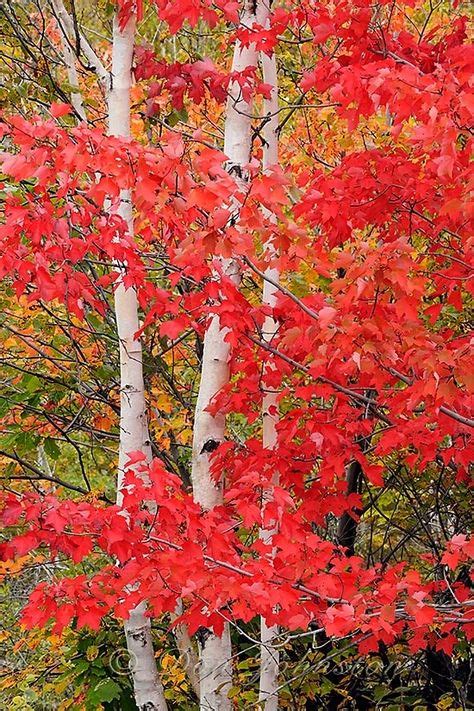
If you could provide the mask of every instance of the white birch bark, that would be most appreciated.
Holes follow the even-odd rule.
[[[71,89],[71,104],[76,114],[80,119],[82,121],[87,121],[87,118],[83,101],[79,86],[79,80],[75,62],[75,58],[70,46],[68,39],[64,34],[58,21],[58,27],[60,31],[61,35],[62,54],[67,73],[69,85]]]
[[[147,460],[151,460],[151,448],[149,438],[143,377],[141,342],[133,337],[139,327],[137,298],[133,289],[126,289],[120,284],[115,292],[115,307],[120,353],[121,407],[119,456],[117,490],[117,503],[122,502],[121,487],[128,452],[139,450],[145,453]],[[123,33],[115,21],[113,39],[112,73],[108,72],[99,58],[83,35],[79,32],[79,50],[94,68],[105,95],[108,107],[109,134],[128,137],[130,133],[130,98],[131,70],[135,25],[131,21]],[[166,709],[166,704],[156,670],[156,664],[153,653],[150,621],[144,614],[146,608],[144,604],[134,610],[128,622],[124,624],[129,649],[137,705],[148,708]],[[63,56],[72,90],[71,103],[82,120],[87,120],[79,85],[72,45],[76,40],[76,29],[70,16],[61,0],[49,0],[56,22],[61,33]],[[199,681],[197,677],[197,656],[185,626],[181,625],[174,630],[177,645],[194,691],[199,697]],[[133,213],[130,193],[124,190],[118,212],[127,223],[129,233],[133,235]]]
[[[225,417],[220,412],[213,416],[206,410],[216,394],[229,381],[229,345],[225,340],[226,330],[221,328],[218,316],[214,316],[209,323],[204,338],[200,386],[196,405],[193,436],[192,469],[192,481],[194,498],[206,511],[222,502],[222,483],[216,486],[210,474],[210,455],[225,438]],[[219,637],[206,630],[201,636],[199,675],[201,711],[231,711],[232,704],[228,697],[232,676],[231,657],[232,653],[229,624],[225,624],[223,635]],[[245,166],[250,162],[251,140],[251,105],[243,99],[238,82],[232,82],[229,87],[224,134],[224,152],[228,159],[227,170],[241,180],[245,182]],[[257,66],[257,54],[254,46],[242,47],[238,41],[234,50],[232,71],[242,71],[249,66]],[[244,0],[240,23],[248,28],[256,21],[256,7],[252,0]],[[223,272],[237,284],[241,281],[237,264],[231,259],[222,262]]]
[[[110,75],[97,55],[85,37],[79,32],[79,48],[80,50],[96,73],[104,92],[108,92],[110,87]],[[66,42],[76,36],[73,20],[66,9],[62,0],[49,0],[56,21],[62,32]]]
[[[177,646],[180,656],[180,661],[186,673],[194,692],[199,699],[200,693],[199,675],[198,671],[199,667],[199,659],[186,625],[180,624],[174,628],[174,634]],[[173,622],[183,611],[183,606],[182,601],[179,601],[175,613],[171,617]]]
[[[121,489],[128,452],[141,451],[151,461],[151,447],[149,439],[145,397],[141,341],[134,336],[139,328],[137,296],[135,290],[119,283],[115,292],[115,310],[120,352],[120,435],[117,492],[117,503],[122,501]],[[167,705],[158,675],[152,639],[150,618],[145,615],[146,605],[142,602],[130,615],[124,626],[128,650],[131,658],[131,671],[133,679],[135,699],[138,708],[143,711],[166,711]],[[110,88],[107,94],[109,129],[110,135],[130,137],[130,102],[131,72],[135,30],[135,21],[132,17],[122,32],[115,17],[113,31],[112,66]],[[130,191],[122,191],[117,212],[126,222],[129,233],[133,235],[132,195]]]
[[[262,711],[278,711],[279,648],[274,643],[280,631],[276,625],[268,626],[263,618],[261,618],[259,700]],[[263,157],[263,170],[267,171],[278,164],[278,83],[276,57],[274,52],[271,57],[262,52],[260,58],[264,82],[272,86],[270,98],[264,101],[264,114],[268,119],[262,131],[264,140]],[[262,409],[263,447],[273,450],[277,443],[276,425],[279,418],[277,392],[272,390],[267,386],[263,396]],[[280,271],[275,267],[268,267],[265,272],[265,276],[270,278],[274,283],[264,280],[262,302],[272,310],[276,304]],[[270,343],[277,331],[279,325],[271,315],[265,317],[262,335],[264,341]],[[277,257],[273,244],[269,242],[265,247],[270,261]],[[262,530],[260,534],[265,543],[270,543],[274,530]],[[278,484],[278,471],[274,472],[273,483]],[[264,369],[264,375],[269,369],[268,364]],[[270,218],[274,220],[274,216],[265,211]]]

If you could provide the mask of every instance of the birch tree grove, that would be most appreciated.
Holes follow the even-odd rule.
[[[203,711],[410,708],[468,710],[474,702],[471,644],[474,632],[471,516],[472,464],[472,180],[473,48],[468,39],[468,3],[421,0],[272,0],[118,0],[90,3],[80,0],[13,0],[0,4],[0,69],[3,107],[0,117],[0,438],[2,539],[0,543],[1,695],[5,707],[18,709]]]

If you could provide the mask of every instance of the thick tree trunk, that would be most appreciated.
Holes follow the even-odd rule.
[[[221,328],[218,316],[213,316],[204,335],[201,377],[195,413],[193,440],[192,467],[192,486],[195,500],[208,510],[222,502],[222,483],[216,485],[210,475],[210,455],[225,438],[225,417],[221,414],[211,415],[207,409],[215,395],[229,381],[229,345],[225,340],[226,330]],[[232,704],[228,697],[232,675],[231,656],[232,652],[229,625],[225,624],[222,636],[217,636],[205,629],[201,636],[200,665],[199,669],[200,697],[200,708],[211,711],[230,711]],[[251,106],[243,99],[239,85],[234,81],[229,88],[225,126],[224,152],[228,158],[227,170],[245,183],[245,168],[250,159],[251,141]],[[234,52],[232,71],[241,71],[258,63],[254,46],[244,47],[237,43]],[[245,0],[241,21],[242,25],[249,27],[255,22],[256,7],[253,1]],[[237,284],[241,281],[237,264],[231,259],[223,261],[223,272]]]
[[[277,711],[278,704],[279,649],[274,642],[279,633],[278,626],[268,626],[262,617],[261,624],[259,699],[263,711]],[[262,132],[264,141],[263,158],[263,170],[267,171],[278,164],[278,82],[276,58],[275,53],[271,57],[261,52],[261,62],[264,82],[272,86],[270,98],[264,101],[264,115],[267,119]],[[277,392],[267,387],[263,397],[262,407],[263,429],[263,447],[273,450],[277,443],[277,434],[276,427],[279,417],[277,409]],[[268,267],[265,274],[272,282],[264,280],[262,302],[272,310],[276,304],[279,278],[279,270],[275,267]],[[278,324],[271,315],[265,318],[262,336],[269,344],[277,332]],[[265,542],[270,543],[274,530],[261,531],[261,537]],[[273,244],[269,243],[265,247],[271,260],[276,258]],[[278,472],[274,472],[273,483],[278,485]],[[268,365],[264,370],[268,372]]]
[[[117,486],[117,502],[121,502],[121,490],[128,453],[140,450],[151,461],[151,448],[149,440],[144,385],[141,341],[134,336],[139,328],[137,296],[133,288],[127,288],[120,282],[115,292],[115,311],[120,348],[120,374],[121,392],[119,466]],[[142,711],[166,711],[167,705],[157,670],[153,647],[150,618],[146,616],[146,605],[142,603],[132,611],[130,617],[124,624],[128,650],[131,658],[131,666],[136,704]],[[115,18],[113,31],[112,72],[110,89],[107,96],[109,119],[109,134],[126,137],[130,137],[130,103],[131,71],[135,29],[134,19],[130,20],[122,32]],[[123,191],[117,212],[126,222],[129,233],[133,235],[133,217],[130,191]]]

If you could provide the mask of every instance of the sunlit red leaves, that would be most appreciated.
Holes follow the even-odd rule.
[[[314,620],[323,625],[329,635],[342,636],[359,631],[390,642],[401,628],[395,608],[406,611],[404,625],[415,630],[412,645],[424,644],[438,616],[428,586],[424,585],[417,574],[403,574],[403,568],[389,568],[384,572],[366,568],[359,557],[347,558],[333,545],[312,532],[311,522],[294,516],[294,502],[285,490],[275,496],[271,525],[278,519],[279,531],[268,546],[258,536],[244,544],[238,537],[235,500],[204,514],[184,490],[178,478],[167,473],[155,459],[150,468],[143,465],[143,457],[138,451],[129,457],[130,470],[124,490],[124,510],[30,494],[19,499],[9,494],[3,504],[3,520],[10,525],[17,525],[23,515],[27,532],[14,536],[1,553],[4,559],[12,558],[40,545],[50,547],[52,554],[63,554],[77,562],[87,555],[106,553],[121,565],[107,565],[89,578],[81,575],[38,587],[32,595],[23,617],[28,626],[42,625],[52,618],[58,632],[75,617],[78,625],[97,629],[103,616],[110,613],[126,617],[130,609],[141,599],[147,598],[155,614],[174,609],[178,597],[185,601],[184,619],[193,633],[201,624],[212,625],[218,633],[221,628],[219,610],[224,608],[234,619],[246,621],[259,614],[290,629],[304,627]],[[246,527],[258,526],[262,508],[256,508]],[[156,506],[156,514],[147,513],[142,501],[152,501]],[[465,537],[458,537],[452,544],[465,549]],[[450,630],[444,630],[451,642]],[[466,599],[459,588],[460,599]],[[133,582],[133,592],[127,587]]]
[[[464,534],[459,534],[455,536],[448,542],[447,549],[443,555],[442,562],[447,565],[450,569],[455,570],[460,562],[464,562],[474,558],[474,539]]]
[[[367,6],[338,2],[329,9],[325,3],[317,3],[306,11],[305,19],[309,21],[315,44],[331,43],[336,48],[330,57],[319,59],[313,68],[304,74],[301,87],[306,92],[315,87],[320,94],[329,90],[329,97],[338,104],[337,112],[347,120],[350,131],[358,125],[360,116],[371,116],[383,106],[388,107],[393,134],[397,136],[407,118],[413,116],[421,123],[414,130],[414,135],[427,140],[435,136],[446,144],[448,127],[458,126],[459,112],[462,116],[462,124],[467,125],[471,91],[466,80],[465,68],[472,49],[466,38],[466,18],[457,18],[453,24],[440,24],[422,38],[413,33],[411,28],[398,28],[397,11],[378,15],[376,21]],[[440,170],[449,174],[453,166],[444,151]]]
[[[154,206],[153,220],[146,219],[153,230],[166,230],[172,251],[178,230],[183,236],[199,215],[199,207],[190,201],[178,217],[174,205],[177,190],[186,194],[195,191],[209,216],[202,225],[205,234],[208,222],[211,233],[221,229],[224,223],[220,215],[222,203],[236,187],[221,166],[225,158],[217,151],[205,149],[196,161],[196,169],[205,181],[197,184],[183,160],[184,144],[179,136],[170,133],[168,142],[155,151],[113,137],[104,138],[100,131],[82,127],[68,132],[51,122],[26,122],[18,118],[12,120],[9,128],[19,150],[18,154],[2,156],[2,170],[18,185],[7,198],[5,223],[0,232],[3,250],[0,271],[2,276],[11,276],[17,295],[29,292],[28,299],[57,300],[65,302],[70,311],[81,318],[86,304],[102,312],[106,306],[96,287],[112,283],[118,274],[117,270],[94,281],[76,266],[85,257],[107,262],[112,268],[115,262],[128,264],[124,282],[145,291],[147,304],[161,296],[150,281],[145,283],[145,265],[139,252],[126,233],[122,221],[109,213],[107,201],[111,201],[112,211],[120,197],[120,190],[133,188],[136,206],[145,213]],[[218,190],[214,181],[218,174],[224,177]]]
[[[173,0],[152,0],[158,11],[159,18],[167,23],[171,33],[175,34],[185,23],[189,23],[193,28],[201,19],[211,27],[214,27],[221,14],[228,20],[234,22],[238,21],[238,11],[239,5],[237,1],[224,2],[224,0],[217,0],[213,3],[209,0],[180,0],[180,2],[173,2]],[[139,21],[143,19],[144,0],[115,0],[118,10],[119,25],[123,29],[132,17]]]

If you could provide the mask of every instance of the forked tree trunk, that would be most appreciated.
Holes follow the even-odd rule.
[[[279,650],[275,643],[279,630],[277,625],[268,626],[262,617],[261,624],[259,699],[263,711],[277,711],[278,705]],[[276,58],[275,52],[271,56],[261,53],[261,63],[264,82],[272,87],[270,98],[264,101],[264,114],[266,122],[262,131],[264,141],[263,156],[263,170],[267,171],[278,164],[278,82]],[[275,449],[277,442],[276,425],[278,421],[278,393],[265,384],[262,406],[263,447],[269,449]],[[276,304],[279,278],[279,269],[273,266],[266,269],[265,274],[274,283],[264,280],[262,302],[272,310]],[[270,315],[265,318],[262,337],[269,344],[277,333],[278,325],[274,318]],[[268,258],[273,261],[277,257],[273,244],[269,242],[265,246]],[[266,543],[270,543],[275,530],[262,530],[260,535]],[[278,485],[279,477],[276,470],[273,476],[273,483]],[[267,364],[264,369],[264,379],[270,368]],[[275,217],[266,211],[271,220]]]
[[[137,296],[135,290],[119,283],[115,292],[115,310],[120,352],[120,436],[117,490],[117,503],[122,501],[121,489],[128,452],[141,451],[151,461],[151,447],[149,438],[145,398],[141,342],[135,336],[139,328]],[[150,618],[145,615],[146,605],[142,603],[132,611],[130,617],[124,624],[128,650],[131,658],[131,671],[133,679],[135,699],[138,708],[143,711],[166,711],[167,705],[158,675],[152,639]],[[122,32],[115,17],[113,30],[112,71],[110,89],[107,96],[110,135],[130,137],[130,102],[131,72],[135,30],[135,22],[132,18]],[[133,217],[130,191],[122,191],[117,211],[127,224],[128,232],[133,235]]]
[[[47,0],[46,5],[49,3],[57,24],[60,29],[65,42],[67,42],[70,48],[73,44],[77,47],[77,51],[84,55],[89,65],[95,72],[105,95],[110,91],[110,77],[108,72],[99,58],[85,37],[80,32],[76,38],[77,27],[75,27],[73,20],[66,9],[62,0]],[[72,84],[74,89],[75,83]]]
[[[78,118],[82,121],[87,121],[87,117],[81,93],[80,92],[78,75],[75,62],[75,58],[69,43],[69,38],[62,31],[58,21],[58,26],[61,36],[62,54],[67,73],[69,86],[71,87],[71,104]]]
[[[201,376],[194,421],[192,463],[192,481],[194,498],[206,511],[222,502],[222,483],[215,485],[210,473],[210,455],[225,438],[225,418],[223,414],[212,415],[206,410],[216,394],[229,381],[229,345],[225,340],[226,330],[221,328],[218,316],[213,316],[204,335]],[[218,637],[206,629],[201,636],[201,643],[199,673],[200,691],[200,709],[210,711],[230,711],[232,704],[228,697],[232,676],[231,656],[232,652],[229,624],[225,624],[222,636]],[[251,147],[251,119],[252,107],[243,99],[238,82],[232,82],[229,87],[225,124],[224,151],[228,159],[227,170],[245,184],[245,166],[249,163]],[[257,54],[253,46],[243,47],[237,42],[234,52],[232,71],[242,71],[248,67],[257,65]],[[245,0],[240,23],[248,28],[256,21],[256,3],[252,0]],[[235,261],[231,259],[222,262],[222,271],[238,285],[240,279],[239,268]]]

